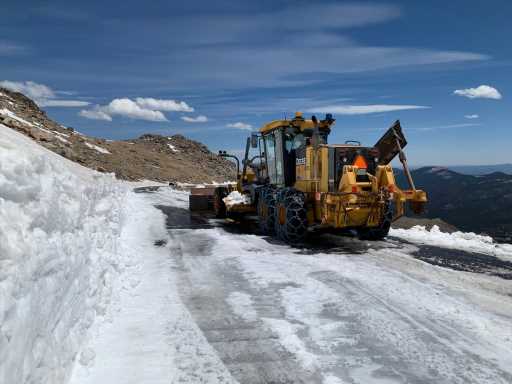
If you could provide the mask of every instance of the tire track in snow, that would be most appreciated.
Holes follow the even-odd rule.
[[[372,246],[350,239],[331,253],[322,255],[323,249],[295,249],[279,244],[271,244],[259,236],[228,233],[221,228],[195,227],[180,230],[177,224],[169,229],[175,245],[183,251],[176,264],[180,280],[180,295],[200,328],[235,378],[244,383],[291,382],[324,383],[507,383],[512,381],[511,370],[512,363],[510,322],[512,311],[510,300],[503,302],[503,292],[481,291],[491,277],[442,269],[415,259],[411,255],[417,248],[392,241]],[[503,307],[496,311],[477,301],[485,296],[491,303],[502,301]],[[244,298],[242,303],[233,303],[233,297]],[[247,308],[249,316],[243,316],[241,306]]]
[[[472,322],[483,320],[503,331],[508,330],[506,323],[499,321],[490,313],[476,313],[476,319],[467,318],[468,325],[464,325],[464,316],[457,314],[458,310],[464,315],[479,310],[451,291],[439,291],[435,283],[422,280],[398,270],[391,270],[385,266],[386,260],[380,260],[371,254],[357,255],[303,255],[290,247],[269,245],[262,239],[255,236],[236,236],[220,233],[218,244],[229,244],[229,248],[222,246],[213,249],[215,254],[223,253],[239,261],[248,280],[256,287],[282,283],[280,304],[286,311],[284,319],[293,326],[298,324],[296,333],[305,347],[305,352],[317,354],[321,372],[333,371],[344,380],[357,382],[357,376],[371,377],[375,381],[431,383],[508,383],[512,377],[507,367],[510,357],[500,358],[500,353],[510,347],[510,341],[493,351],[493,345],[497,340],[478,333],[479,329],[471,329]],[[324,343],[312,334],[319,329],[328,329],[327,336],[334,343]],[[391,286],[391,290],[382,288],[372,280]],[[420,311],[415,306],[415,301],[427,308]],[[404,294],[399,291],[412,289],[412,294]],[[423,302],[414,296],[424,295]],[[330,315],[323,310],[331,306]],[[261,249],[258,254],[251,249]],[[320,302],[324,309],[317,309]],[[430,312],[430,316],[421,317]],[[322,284],[315,284],[312,279]]]
[[[253,317],[266,309],[273,313],[285,313],[275,300],[273,292],[264,293],[254,291],[238,269],[237,260],[217,256],[211,251],[216,241],[215,230],[205,230],[171,229],[170,234],[174,248],[179,248],[179,252],[173,252],[175,256],[176,270],[180,274],[179,284],[180,296],[209,343],[216,349],[219,356],[234,377],[241,383],[308,383],[321,382],[321,378],[314,373],[304,370],[297,362],[294,355],[280,345],[278,336],[268,328],[261,319]],[[234,294],[240,296],[241,292],[252,301],[248,317],[236,312],[232,302]]]
[[[503,371],[493,360],[487,360],[470,349],[480,346],[476,340],[455,327],[444,324],[433,318],[421,318],[395,303],[391,303],[361,284],[338,276],[333,272],[317,273],[314,277],[349,298],[342,306],[333,305],[330,309],[331,315],[334,319],[349,316],[350,327],[358,337],[357,343],[347,347],[365,350],[366,365],[370,366],[374,364],[381,367],[375,372],[397,377],[397,382],[440,383],[508,383],[512,378],[510,372]],[[344,353],[350,352],[344,347]]]

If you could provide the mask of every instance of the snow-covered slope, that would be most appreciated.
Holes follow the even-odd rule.
[[[97,313],[105,313],[110,299],[111,281],[118,272],[119,264],[117,255],[118,243],[123,219],[121,210],[127,189],[117,182],[113,176],[97,173],[69,161],[43,148],[24,136],[0,124],[0,379],[0,383],[62,383],[69,377],[72,363],[87,330]]]

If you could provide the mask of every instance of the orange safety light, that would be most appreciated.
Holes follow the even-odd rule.
[[[362,155],[358,155],[355,160],[353,165],[361,169],[366,169],[368,168],[367,163],[365,159]]]

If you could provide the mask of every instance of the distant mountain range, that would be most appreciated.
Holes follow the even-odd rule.
[[[427,191],[429,200],[425,216],[429,218],[440,218],[462,230],[488,234],[499,240],[510,242],[512,238],[512,175],[499,172],[476,176],[459,173],[444,167],[424,167],[411,171],[417,188]],[[402,187],[407,188],[406,180],[402,171],[397,171],[397,183]]]
[[[507,164],[483,165],[464,165],[444,166],[447,168],[458,173],[468,175],[474,175],[476,176],[481,175],[492,174],[490,173],[500,172],[512,175],[512,164],[506,163]],[[418,169],[425,167],[414,167]]]

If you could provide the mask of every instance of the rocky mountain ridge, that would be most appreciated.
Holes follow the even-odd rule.
[[[461,174],[444,167],[426,167],[411,171],[417,188],[427,191],[429,200],[425,214],[426,218],[439,218],[455,226],[461,230],[488,234],[499,240],[507,242],[512,242],[512,176],[501,172],[496,172],[485,175],[477,176]],[[407,184],[404,174],[398,170],[397,175],[397,183],[404,188]]]
[[[127,180],[152,180],[162,182],[206,183],[235,180],[235,167],[233,163],[214,154],[203,144],[180,135],[165,136],[146,134],[136,139],[115,141],[88,136],[59,124],[51,119],[32,100],[20,93],[0,88],[0,123],[26,135],[50,150],[71,160],[98,171],[115,173],[117,178]]]

